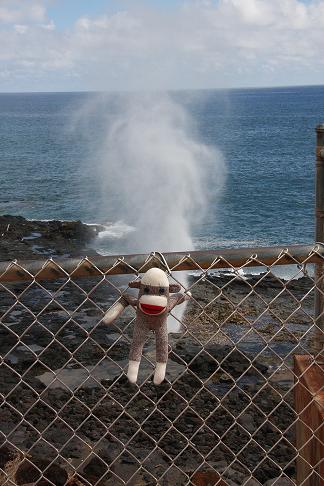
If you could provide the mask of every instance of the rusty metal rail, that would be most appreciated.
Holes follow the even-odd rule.
[[[38,280],[54,280],[68,276],[75,278],[106,275],[120,275],[144,272],[152,266],[160,266],[164,269],[165,265],[158,253],[152,252],[153,258],[145,254],[134,254],[122,256],[101,256],[81,259],[36,260],[20,262],[0,262],[0,282],[27,281],[33,279]],[[218,249],[207,251],[177,252],[163,253],[169,268],[173,271],[198,270],[209,270],[236,267],[248,267],[316,263],[323,263],[324,247],[323,243],[318,243],[314,245],[291,245],[287,247],[282,246],[229,249]]]

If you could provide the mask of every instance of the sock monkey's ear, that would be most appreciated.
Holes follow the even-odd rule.
[[[129,282],[128,286],[131,288],[135,288],[139,289],[141,284],[141,280],[136,280]]]
[[[182,287],[178,284],[170,284],[169,287],[169,293],[173,293],[180,292],[181,288]]]

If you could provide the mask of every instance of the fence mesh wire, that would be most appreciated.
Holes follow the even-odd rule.
[[[282,254],[268,267],[254,254],[239,268],[222,259],[224,270],[215,270],[215,262],[207,269],[201,269],[199,261],[190,261],[195,270],[184,275],[171,268],[170,281],[180,281],[183,291],[190,290],[192,295],[181,316],[175,316],[182,324],[180,331],[169,335],[169,357],[166,379],[160,386],[154,386],[152,379],[154,368],[154,335],[145,345],[137,386],[129,384],[126,375],[135,311],[130,306],[110,327],[101,323],[105,312],[127,289],[127,282],[138,275],[138,271],[128,266],[133,275],[119,277],[97,269],[97,277],[75,278],[73,272],[53,281],[44,281],[31,274],[25,282],[1,282],[0,287],[0,399],[0,485],[7,485],[173,485],[201,484],[238,485],[319,485],[324,483],[323,468],[323,359],[319,353],[324,315],[314,317],[314,295],[323,296],[323,280],[315,280],[311,256],[324,257],[315,249],[302,260],[284,269],[280,266]],[[309,392],[307,375],[314,372],[320,377],[317,390]],[[161,266],[161,260],[152,254],[148,263]],[[296,354],[302,359],[302,368],[297,365]],[[317,412],[320,418],[317,424],[313,419]]]

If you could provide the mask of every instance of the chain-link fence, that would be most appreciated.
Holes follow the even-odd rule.
[[[321,353],[323,338],[323,306],[320,314],[314,316],[314,298],[323,303],[323,282],[313,268],[324,264],[324,247],[296,246],[285,249],[225,250],[219,255],[216,251],[168,254],[134,255],[123,258],[105,257],[93,259],[2,264],[0,270],[0,358],[0,485],[186,485],[318,485],[323,484],[323,357]],[[157,387],[152,382],[155,357],[153,332],[145,346],[137,385],[130,385],[125,374],[135,314],[131,306],[111,325],[105,326],[102,321],[105,312],[127,290],[127,282],[153,266],[170,270],[169,282],[180,282],[184,291],[190,289],[191,297],[178,318],[183,326],[169,337],[169,357],[166,380]]]

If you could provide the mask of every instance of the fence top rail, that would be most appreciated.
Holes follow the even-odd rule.
[[[7,282],[35,280],[53,280],[70,277],[74,278],[141,273],[154,266],[173,271],[194,270],[208,270],[233,267],[238,268],[244,265],[246,267],[295,264],[312,263],[324,263],[324,243],[318,243],[311,245],[299,245],[245,248],[229,249],[219,249],[203,251],[179,252],[164,253],[154,252],[150,254],[131,254],[123,256],[118,255],[106,256],[97,256],[89,258],[82,258],[56,259],[0,262],[0,282]]]

